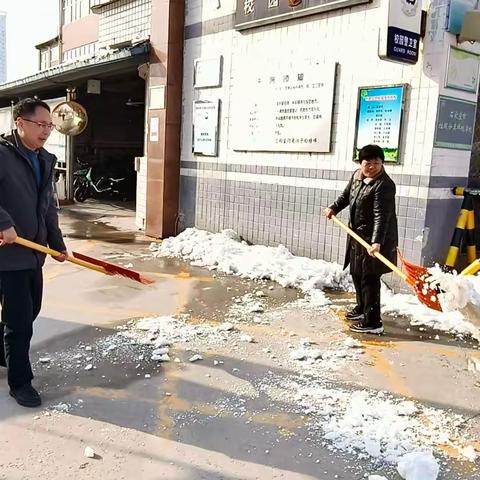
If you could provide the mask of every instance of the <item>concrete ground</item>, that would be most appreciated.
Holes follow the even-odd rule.
[[[377,467],[357,457],[335,453],[308,427],[308,419],[294,408],[286,408],[287,399],[272,400],[257,385],[267,371],[284,378],[295,375],[287,363],[279,362],[270,352],[281,358],[293,330],[297,338],[308,337],[322,350],[343,337],[348,326],[342,318],[353,299],[348,294],[328,293],[339,313],[318,313],[289,307],[301,294],[267,282],[260,283],[219,275],[174,259],[153,259],[148,253],[149,240],[133,229],[133,212],[127,208],[90,203],[62,209],[61,222],[69,249],[127,264],[156,280],[155,285],[145,286],[117,277],[107,277],[69,265],[50,261],[46,264],[44,309],[37,323],[32,351],[37,385],[45,403],[40,409],[22,409],[8,395],[4,370],[0,370],[0,479],[84,479],[96,477],[106,479],[173,479],[177,480],[224,479],[335,479],[356,480],[377,472],[398,480],[394,470]],[[463,414],[465,420],[458,432],[480,451],[479,373],[467,367],[480,358],[476,342],[462,341],[438,332],[410,327],[406,319],[386,318],[386,336],[370,338],[358,336],[366,353],[328,376],[332,383],[342,388],[369,388],[386,391]],[[131,320],[151,316],[188,314],[188,323],[209,325],[223,322],[236,297],[260,288],[267,290],[267,312],[281,312],[268,322],[244,321],[239,328],[256,340],[241,347],[186,345],[174,347],[179,361],[159,364],[150,360],[146,346],[131,343],[120,354],[107,357],[95,350]],[[480,479],[476,463],[460,461],[453,450],[445,446],[441,480]],[[76,361],[79,350],[87,360],[91,351],[93,369],[87,370]],[[193,353],[200,353],[205,361],[196,363],[187,362]],[[84,457],[85,446],[95,449],[94,459]],[[222,408],[222,404],[235,405],[239,408]],[[213,359],[224,362],[214,366]]]

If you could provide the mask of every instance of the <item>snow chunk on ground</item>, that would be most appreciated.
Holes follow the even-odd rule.
[[[440,468],[438,462],[430,452],[412,452],[405,455],[399,460],[397,470],[404,480],[436,480],[438,476]]]
[[[159,356],[164,355],[169,353],[169,348],[165,347],[161,348],[159,348],[155,349],[152,353],[152,355],[156,355]]]
[[[230,230],[215,234],[193,228],[188,228],[178,236],[166,239],[160,244],[152,244],[150,249],[156,257],[174,256],[183,258],[191,261],[193,265],[200,266],[249,279],[267,279],[275,281],[284,287],[296,287],[305,292],[316,289],[331,288],[349,289],[351,285],[349,276],[340,265],[319,260],[294,256],[285,246],[269,247],[258,245],[249,245],[245,242],[239,240],[238,235]]]
[[[95,454],[94,450],[90,447],[87,446],[84,451],[84,456],[87,458],[95,458]]]
[[[369,475],[368,478],[368,480],[389,480],[386,477],[377,475]]]
[[[234,325],[233,324],[229,322],[225,322],[217,327],[218,331],[222,332],[226,332],[231,331],[234,329]]]
[[[249,335],[241,335],[240,337],[240,341],[242,342],[249,343],[254,343],[254,338]]]
[[[152,355],[152,359],[153,361],[166,362],[170,362],[170,358],[168,354],[163,354],[159,355]]]
[[[363,348],[363,344],[358,340],[351,337],[347,337],[344,341],[344,346],[348,348]]]

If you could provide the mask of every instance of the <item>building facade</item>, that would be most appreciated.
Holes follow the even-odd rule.
[[[4,12],[0,12],[0,84],[6,82],[7,76],[7,49],[6,40],[7,18],[7,14]]]
[[[381,143],[387,156],[386,170],[397,183],[397,206],[401,250],[410,261],[427,264],[444,261],[462,200],[452,194],[452,187],[480,184],[478,88],[479,43],[464,41],[451,23],[454,1],[382,0],[225,0],[60,0],[59,36],[38,46],[40,74],[0,87],[0,108],[21,95],[37,94],[46,99],[62,98],[67,85],[90,115],[87,132],[73,139],[70,159],[105,164],[109,157],[134,163],[137,173],[137,225],[149,235],[163,239],[191,226],[216,231],[231,227],[249,242],[270,245],[285,244],[293,253],[337,262],[344,253],[345,235],[322,217],[322,210],[336,199],[357,166],[353,161],[358,148],[367,143]]]
[[[388,0],[350,3],[348,7],[311,15],[295,16],[287,1],[231,0],[217,3],[200,0],[188,0],[185,33],[180,218],[182,227],[194,226],[214,231],[230,227],[250,242],[271,245],[284,244],[295,254],[335,261],[342,257],[345,244],[343,232],[322,217],[322,210],[336,199],[357,166],[353,161],[356,142],[363,138],[365,143],[382,142],[382,135],[391,133],[385,122],[385,104],[381,107],[384,119],[367,136],[361,134],[362,92],[382,92],[382,87],[403,86],[403,113],[396,127],[400,127],[398,162],[387,162],[386,169],[397,184],[397,210],[402,253],[413,262],[431,264],[444,259],[450,243],[461,202],[450,190],[457,185],[466,186],[470,181],[471,143],[455,144],[453,132],[457,129],[471,130],[478,97],[478,43],[457,43],[457,36],[448,32],[448,5],[436,0],[423,4],[420,36],[395,35],[419,56],[415,64],[386,61],[378,48],[388,28]],[[448,73],[457,50],[472,59],[475,84],[464,88],[454,84]],[[315,76],[326,92],[318,96],[312,95],[312,85],[299,80],[304,73]],[[219,105],[218,121],[202,122],[197,113]],[[216,148],[202,149],[203,139],[195,134],[195,126],[205,136]],[[265,100],[275,88],[280,105]],[[312,140],[327,146],[308,145],[311,130],[320,134]],[[292,126],[292,119],[305,127],[305,136]],[[197,85],[197,77],[208,78],[206,83]],[[295,88],[305,89],[301,96],[297,95]],[[334,70],[333,91],[329,83]]]
[[[73,173],[77,168],[87,165],[110,176],[121,166],[121,176],[130,176],[132,168],[137,171],[138,225],[153,237],[164,237],[174,233],[178,217],[181,119],[182,105],[184,0],[59,0],[59,35],[38,45],[39,73],[0,86],[0,106],[2,123],[11,123],[10,105],[22,97],[35,95],[51,102],[67,98],[81,104],[88,113],[87,128],[77,136],[64,138],[64,146],[57,149],[63,181],[67,185],[57,190],[65,192],[67,202],[73,198]]]

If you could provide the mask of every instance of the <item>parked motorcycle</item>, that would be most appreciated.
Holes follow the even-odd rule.
[[[126,201],[128,199],[127,180],[127,176],[119,177],[115,178],[106,176],[100,176],[94,180],[93,175],[93,167],[87,167],[74,172],[73,192],[75,201],[79,202],[83,202],[88,198],[94,198],[98,196],[108,196]]]

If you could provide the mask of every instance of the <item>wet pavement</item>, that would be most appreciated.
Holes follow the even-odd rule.
[[[83,479],[101,475],[106,479],[292,479],[331,479],[358,480],[377,472],[392,480],[400,479],[394,471],[351,456],[331,452],[322,437],[312,434],[307,417],[288,398],[270,396],[263,387],[266,378],[288,378],[299,374],[264,350],[288,352],[289,332],[294,331],[297,338],[309,338],[321,349],[327,349],[348,330],[342,316],[353,300],[349,294],[328,292],[339,314],[304,311],[294,303],[302,294],[269,282],[256,282],[216,274],[175,259],[154,259],[147,250],[151,240],[133,230],[132,210],[116,205],[104,207],[92,202],[62,210],[62,226],[69,248],[137,269],[157,282],[149,287],[118,277],[110,277],[49,261],[45,270],[46,291],[43,311],[36,325],[32,358],[45,406],[31,411],[20,408],[8,397],[4,371],[0,371],[0,479],[67,478]],[[467,438],[480,439],[478,416],[479,373],[467,370],[468,357],[480,358],[476,342],[462,341],[441,333],[409,326],[407,319],[386,318],[386,336],[370,338],[358,336],[366,352],[357,362],[347,362],[340,370],[328,375],[333,384],[352,389],[369,388],[386,391],[460,413],[466,419],[459,432]],[[239,323],[240,332],[254,336],[255,343],[245,345],[180,343],[171,348],[179,362],[161,363],[151,361],[152,346],[118,339],[120,333],[132,320],[165,315],[185,315],[190,325],[213,325],[221,323],[237,306],[234,300],[259,289],[269,293],[262,299],[266,315],[247,314]],[[445,447],[441,480],[480,479],[475,463],[456,461],[457,453]],[[96,459],[86,459],[82,453],[87,445],[95,449]],[[187,360],[195,353],[202,354],[203,361],[192,364]]]

